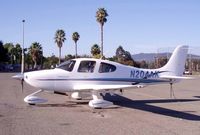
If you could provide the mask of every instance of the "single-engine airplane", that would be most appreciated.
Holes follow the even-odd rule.
[[[89,106],[93,108],[104,108],[114,104],[111,102],[103,99],[101,93],[110,93],[108,92],[118,90],[131,89],[135,87],[139,87],[144,85],[148,85],[166,83],[172,84],[178,82],[182,79],[186,79],[188,78],[183,76],[184,68],[188,50],[188,46],[177,46],[172,55],[166,65],[160,68],[156,69],[142,69],[124,65],[114,62],[106,60],[90,58],[82,58],[74,59],[64,62],[54,69],[36,71],[28,72],[20,74],[13,76],[13,78],[22,80],[22,84],[24,81],[30,85],[39,89],[39,90],[25,97],[24,101],[30,104],[36,104],[45,102],[48,100],[36,96],[36,94],[45,91],[70,92],[78,92],[80,93],[73,96],[78,99],[81,95],[81,92],[90,92],[93,99],[89,101]]]

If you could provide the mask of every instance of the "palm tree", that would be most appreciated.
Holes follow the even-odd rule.
[[[78,32],[74,32],[72,35],[72,39],[75,43],[75,58],[77,58],[77,41],[79,40],[80,36]]]
[[[7,55],[8,57],[7,52],[7,51],[4,47],[3,43],[0,39],[0,63],[3,62],[7,61]]]
[[[13,47],[12,52],[12,56],[11,54],[13,62],[13,63],[18,64],[20,63],[21,59],[22,52],[22,48],[21,48],[20,44],[17,44]]]
[[[37,62],[41,59],[43,52],[42,51],[42,47],[40,43],[36,42],[32,43],[32,44],[29,49],[29,54],[31,57],[34,63],[34,68],[35,70],[37,66]]]
[[[9,63],[12,64],[13,64],[14,48],[14,44],[12,43],[6,43],[4,46],[5,50],[6,49],[9,56]]]
[[[66,39],[65,37],[65,33],[64,30],[60,29],[58,29],[55,34],[55,38],[54,36],[55,42],[59,48],[59,63],[60,65],[61,57],[61,48],[63,44]]]
[[[107,18],[106,17],[108,16],[107,11],[103,8],[99,8],[97,12],[96,13],[96,18],[97,22],[101,23],[100,24],[101,32],[101,55],[103,58],[103,27],[105,22],[107,22]]]
[[[100,52],[101,54],[100,48],[98,44],[94,44],[91,48],[91,53],[94,58],[100,58]]]

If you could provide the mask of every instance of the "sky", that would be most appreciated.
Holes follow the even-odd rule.
[[[56,30],[63,29],[66,34],[66,40],[63,45],[62,50],[62,55],[63,57],[68,54],[75,54],[75,46],[72,37],[72,32],[78,32],[80,36],[78,43],[78,54],[82,55],[85,54],[90,55],[91,46],[95,44],[100,44],[100,26],[96,19],[95,15],[98,8],[105,8],[108,14],[107,21],[104,25],[104,55],[108,57],[115,55],[115,51],[120,44],[123,48],[132,54],[158,52],[162,50],[170,51],[178,45],[190,45],[190,51],[196,54],[200,54],[200,0],[1,0],[0,17],[0,39],[5,43],[11,42],[15,44],[17,43],[22,44],[23,39],[22,32],[23,25],[22,20],[25,19],[25,42],[24,46],[29,47],[34,42],[38,42],[42,45],[45,57],[54,54],[58,57],[58,48],[54,40]]]

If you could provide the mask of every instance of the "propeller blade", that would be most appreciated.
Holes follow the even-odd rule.
[[[13,79],[20,80],[21,82],[21,89],[23,93],[24,85],[24,63],[25,65],[24,58],[24,50],[25,52],[24,47],[24,26],[25,20],[22,20],[23,24],[23,38],[22,51],[21,67],[21,73],[16,75],[12,76]]]
[[[22,81],[21,82],[21,86],[22,92],[23,94],[24,81],[24,74],[21,73],[13,76],[11,77],[14,79]]]
[[[12,76],[13,79],[20,80],[24,79],[24,75],[25,74],[22,73]]]
[[[23,94],[24,85],[23,81],[24,83],[24,79],[21,79],[21,89]]]

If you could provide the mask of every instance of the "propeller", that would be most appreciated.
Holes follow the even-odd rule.
[[[22,57],[21,70],[21,80],[20,78],[21,82],[21,90],[23,94],[24,84],[24,48],[22,48]]]
[[[24,79],[21,79],[21,90],[23,94],[24,85],[23,81],[24,83]]]
[[[23,94],[24,84],[24,48],[22,48],[23,52],[22,50],[22,57],[21,70],[21,79],[20,77],[21,83],[21,90]]]
[[[23,89],[24,85],[23,82],[24,84],[24,50],[25,52],[24,47],[24,26],[25,20],[22,20],[23,26],[23,37],[22,50],[22,59],[21,63],[22,61],[21,66],[21,74],[23,77],[21,79],[21,86],[22,94],[23,92],[24,87]]]
[[[23,82],[24,84],[24,75],[25,74],[21,73],[19,74],[18,74],[14,76],[11,77],[14,79],[22,81],[21,82],[21,91],[23,92],[24,87],[23,89],[24,85]]]
[[[14,76],[11,77],[14,79],[16,79],[21,81],[21,90],[23,94],[24,84],[24,50],[25,52],[24,47],[24,26],[25,20],[22,20],[23,26],[23,37],[22,50],[22,55],[21,68],[21,74],[18,74]]]

